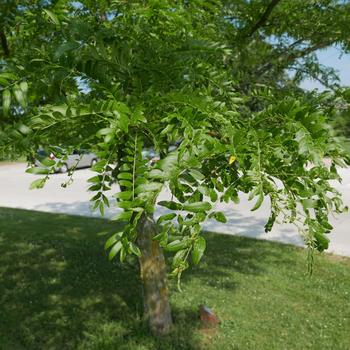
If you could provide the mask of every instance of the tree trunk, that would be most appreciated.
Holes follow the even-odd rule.
[[[144,317],[149,323],[150,329],[154,335],[159,336],[169,333],[172,325],[172,320],[168,294],[168,290],[166,278],[166,268],[164,254],[158,242],[152,239],[157,233],[157,227],[152,217],[142,215],[140,219],[138,229],[138,245],[141,251],[142,255],[139,260],[140,264],[140,270],[143,287]]]

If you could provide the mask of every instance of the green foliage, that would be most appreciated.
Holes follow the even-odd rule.
[[[132,135],[130,130],[128,136],[128,140],[119,151],[123,155],[119,158],[122,165],[118,168],[117,179],[122,191],[116,194],[117,206],[125,211],[117,215],[111,220],[123,221],[127,222],[122,234],[118,240],[114,239],[112,244],[106,245],[106,249],[111,248],[109,257],[112,259],[120,251],[120,259],[124,260],[126,253],[132,253],[140,257],[140,250],[135,244],[137,237],[137,231],[138,223],[142,215],[152,214],[154,210],[154,205],[155,199],[162,187],[161,183],[154,182],[148,177],[149,169],[147,166],[147,160],[142,159],[142,139],[138,134]],[[104,173],[100,182],[98,177],[92,190],[100,189],[100,195],[105,197],[102,193],[103,187]],[[99,135],[107,134],[112,131],[102,131],[107,129],[103,129],[98,132]],[[125,132],[125,127],[121,130]],[[105,205],[101,201],[100,205]]]
[[[112,182],[118,182],[121,191],[115,194],[116,204],[122,211],[113,218],[125,224],[123,231],[112,236],[106,245],[111,260],[118,255],[122,261],[130,254],[140,255],[137,245],[139,220],[152,216],[157,204],[170,210],[158,220],[159,232],[154,238],[166,250],[174,252],[173,274],[178,276],[189,267],[189,257],[198,264],[206,247],[201,234],[201,223],[210,217],[224,223],[226,217],[215,209],[215,203],[224,201],[238,204],[241,193],[247,193],[252,203],[252,210],[258,210],[265,200],[271,202],[271,215],[265,227],[270,232],[275,221],[295,223],[311,250],[327,249],[328,214],[343,211],[339,193],[331,186],[331,180],[340,180],[336,168],[350,163],[329,123],[334,107],[324,95],[306,94],[297,85],[305,75],[324,78],[326,84],[336,91],[337,85],[332,72],[321,67],[313,55],[316,50],[335,44],[341,45],[344,51],[349,51],[349,17],[348,4],[334,0],[326,0],[321,3],[300,1],[272,1],[268,7],[263,1],[214,1],[210,2],[157,0],[152,2],[134,1],[83,1],[78,4],[71,1],[24,3],[20,6],[10,0],[7,11],[10,15],[3,31],[11,49],[5,56],[0,71],[0,82],[2,94],[0,145],[2,150],[17,148],[33,155],[39,146],[50,148],[60,146],[54,152],[60,160],[55,165],[43,159],[43,167],[32,168],[28,171],[47,176],[32,183],[32,188],[42,187],[55,167],[60,165],[73,147],[93,149],[101,160],[91,168],[97,174],[89,180],[92,206],[104,215],[104,208],[110,204],[106,194]],[[143,158],[142,151],[151,145],[160,155],[160,161],[154,164]],[[166,186],[171,190],[172,200],[157,202],[158,193]],[[295,69],[297,73],[293,79],[286,74],[286,69]],[[330,168],[322,162],[325,157],[330,158]]]

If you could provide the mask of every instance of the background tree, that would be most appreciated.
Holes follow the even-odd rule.
[[[322,251],[328,247],[327,234],[332,228],[328,221],[328,213],[343,211],[340,196],[328,181],[339,178],[336,166],[345,166],[344,153],[327,121],[333,107],[326,96],[303,92],[297,85],[304,76],[316,77],[341,95],[334,72],[321,66],[314,55],[314,51],[336,44],[346,52],[349,48],[349,3],[342,1],[232,1],[70,1],[8,2],[0,9],[10,20],[1,27],[2,51],[0,78],[3,96],[1,146],[4,151],[14,146],[34,156],[39,145],[55,152],[61,158],[58,167],[72,148],[87,148],[96,151],[101,160],[91,169],[97,173],[89,181],[94,195],[91,200],[102,213],[109,201],[106,195],[110,182],[117,181],[122,191],[115,194],[116,205],[123,210],[112,219],[124,222],[124,227],[105,242],[111,260],[118,255],[122,262],[129,253],[139,257],[141,278],[143,282],[145,315],[154,334],[166,334],[172,323],[166,283],[166,270],[162,248],[174,253],[171,274],[179,279],[191,261],[197,265],[205,250],[205,239],[201,232],[201,223],[210,217],[225,223],[225,215],[215,210],[215,203],[221,201],[238,203],[241,192],[247,193],[254,202],[252,210],[258,209],[266,198],[271,202],[271,215],[265,227],[269,232],[276,220],[296,224],[309,248],[310,260],[315,249]],[[28,172],[45,175],[33,183],[31,187],[43,187],[57,163],[47,158],[41,160],[43,167],[29,168]],[[161,154],[161,160],[151,167],[142,156],[142,149],[150,144]],[[172,193],[172,200],[157,202],[158,195],[166,185]],[[153,216],[156,203],[170,210],[155,222]],[[326,167],[322,161],[325,156],[331,158],[331,167]],[[292,78],[286,71],[292,69],[297,72]],[[176,142],[178,146],[175,150],[168,147]]]

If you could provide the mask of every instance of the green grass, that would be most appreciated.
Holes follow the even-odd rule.
[[[94,349],[109,350],[140,349],[304,349],[350,349],[350,259],[317,254],[314,274],[311,280],[306,274],[306,250],[286,245],[237,237],[205,233],[208,248],[201,264],[185,274],[183,280],[183,293],[179,293],[171,281],[171,301],[175,323],[174,332],[164,339],[156,340],[149,335],[141,319],[141,293],[136,266],[130,261],[122,266],[118,263],[109,263],[103,250],[104,236],[98,235],[100,231],[113,232],[113,224],[104,220],[0,208],[0,350]],[[213,335],[204,334],[200,329],[196,310],[201,302],[213,308],[222,321],[217,333]]]

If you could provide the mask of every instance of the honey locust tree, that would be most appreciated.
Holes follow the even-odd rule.
[[[332,109],[323,95],[303,92],[297,85],[304,76],[315,77],[341,95],[342,91],[333,71],[321,66],[313,52],[337,43],[345,53],[349,48],[349,4],[345,1],[277,1],[170,1],[164,0],[142,1],[9,1],[1,5],[2,26],[0,30],[2,50],[0,78],[2,96],[0,145],[3,151],[13,148],[34,156],[39,146],[54,152],[60,159],[58,163],[48,158],[41,158],[42,167],[29,167],[28,172],[44,175],[33,182],[32,188],[41,188],[72,149],[92,149],[101,160],[91,168],[96,173],[89,180],[93,206],[103,214],[105,206],[109,206],[110,183],[117,182],[121,190],[112,195],[119,210],[113,220],[123,222],[105,244],[110,260],[118,257],[122,262],[130,254],[139,257],[145,316],[154,335],[169,333],[172,323],[166,280],[166,269],[163,250],[173,252],[171,274],[179,279],[190,263],[198,264],[205,250],[205,238],[201,232],[201,224],[208,218],[226,222],[225,214],[215,210],[215,203],[225,201],[238,205],[241,192],[249,194],[253,210],[257,210],[265,200],[271,203],[271,214],[265,227],[270,232],[275,221],[295,223],[311,252],[328,248],[327,234],[332,228],[328,221],[328,213],[342,211],[341,195],[330,185],[330,180],[339,180],[336,166],[345,166],[348,161],[328,124]],[[160,155],[160,161],[152,165],[142,156],[142,150],[152,145]],[[170,188],[171,196],[168,201],[159,201],[158,196],[164,187]],[[168,210],[154,222],[155,205],[164,206]],[[330,158],[331,167],[324,166],[323,157]],[[297,71],[293,77],[286,73],[287,69]]]

